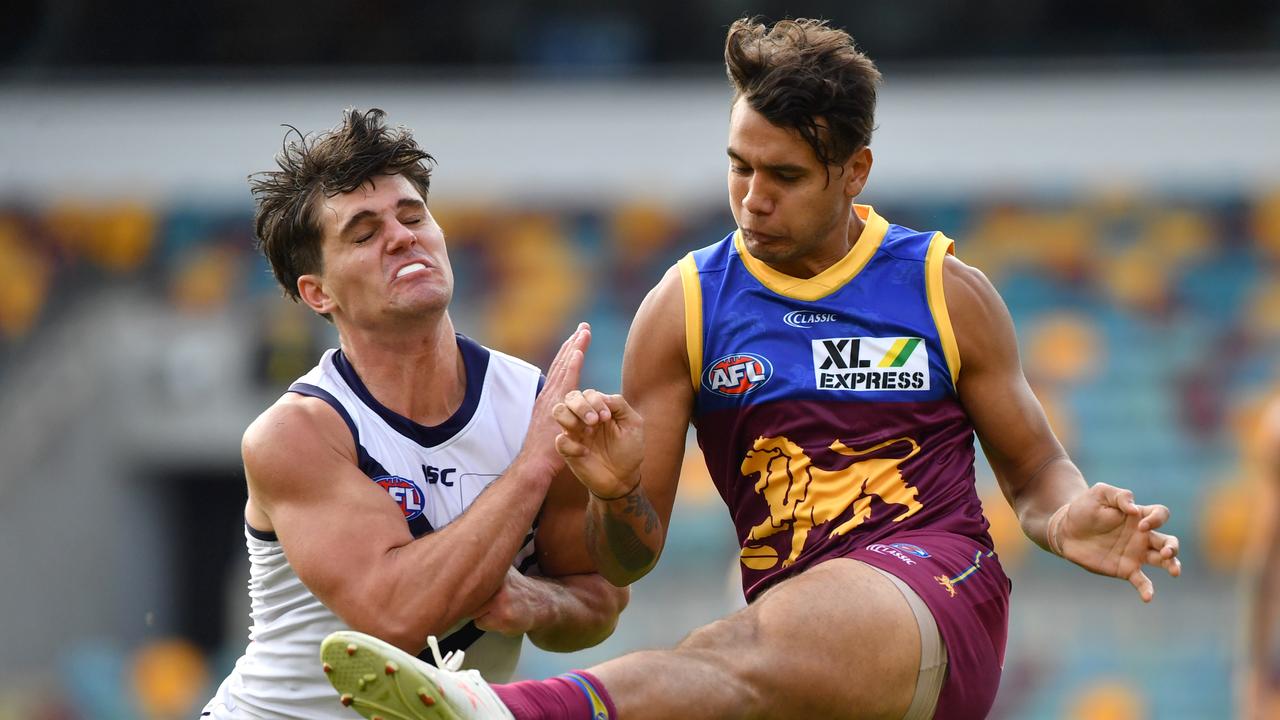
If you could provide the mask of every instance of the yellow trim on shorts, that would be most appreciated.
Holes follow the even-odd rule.
[[[864,268],[881,244],[889,228],[888,222],[876,213],[872,206],[855,204],[852,209],[865,223],[862,233],[847,254],[833,265],[812,278],[801,279],[790,276],[778,271],[751,255],[745,246],[740,229],[734,233],[734,245],[742,261],[750,273],[769,290],[789,298],[809,302],[815,301],[833,293],[848,283]]]
[[[693,254],[691,251],[677,263],[681,278],[683,290],[686,350],[693,390],[696,396],[700,388],[700,379],[702,364],[702,298],[699,274]]]
[[[937,231],[930,242],[925,262],[927,298],[954,387],[957,387],[961,364],[958,345],[948,311],[945,297],[943,279],[943,266],[946,255],[954,253],[954,241]]]

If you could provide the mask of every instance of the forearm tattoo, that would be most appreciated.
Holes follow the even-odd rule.
[[[655,510],[643,493],[634,493],[603,507],[599,520],[603,525],[603,530],[610,554],[619,566],[628,571],[638,571],[650,566],[656,557],[656,552],[646,542],[636,528],[642,525],[644,535],[649,535],[658,527],[659,519]],[[587,528],[588,540],[598,548],[598,529],[595,522],[589,522]]]

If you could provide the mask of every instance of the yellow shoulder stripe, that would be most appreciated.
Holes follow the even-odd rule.
[[[699,392],[702,363],[702,313],[703,309],[698,269],[691,251],[677,263],[683,287],[686,349],[693,390],[695,395]]]
[[[939,232],[931,239],[925,262],[927,298],[954,387],[957,386],[961,363],[958,346],[947,308],[943,283],[943,266],[946,255],[954,253],[954,241]]]

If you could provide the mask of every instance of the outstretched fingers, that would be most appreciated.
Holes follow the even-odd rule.
[[[579,323],[576,330],[564,342],[548,369],[543,392],[550,392],[553,397],[558,397],[577,385],[586,351],[591,342],[591,333],[589,323]]]
[[[1148,604],[1153,599],[1155,592],[1155,588],[1153,583],[1143,571],[1139,567],[1129,575],[1128,580],[1138,592],[1143,602]]]
[[[1149,549],[1146,554],[1145,562],[1150,565],[1163,568],[1173,577],[1179,576],[1181,572],[1181,563],[1177,556],[1180,548],[1179,538],[1171,534],[1156,532],[1156,529],[1162,527],[1170,518],[1170,511],[1165,505],[1157,505],[1141,506],[1142,515],[1137,527],[1139,531],[1148,534],[1149,542]]]
[[[1137,531],[1147,537],[1145,549],[1139,555],[1143,564],[1164,569],[1171,576],[1176,577],[1181,575],[1181,564],[1178,555],[1180,545],[1178,538],[1174,535],[1155,531],[1168,521],[1171,512],[1165,505],[1156,504],[1144,506],[1136,506],[1138,520]],[[1154,584],[1138,565],[1128,578],[1144,602],[1149,602],[1153,599],[1155,592]],[[1117,495],[1118,500],[1124,503],[1124,498]],[[1129,493],[1131,503],[1132,494]]]
[[[1151,549],[1148,553],[1148,564],[1164,568],[1172,576],[1176,577],[1181,575],[1181,564],[1178,555],[1180,544],[1177,536],[1156,532],[1151,532]]]

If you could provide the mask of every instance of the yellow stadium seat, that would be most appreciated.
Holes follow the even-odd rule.
[[[41,254],[34,251],[22,238],[16,223],[6,219],[0,219],[0,338],[15,339],[24,336],[33,326],[47,298],[53,273],[48,260]]]
[[[219,245],[205,245],[194,249],[184,260],[171,277],[170,290],[172,299],[176,307],[188,312],[199,313],[211,311],[225,306],[231,294],[238,285],[240,275],[245,269],[233,249]]]
[[[1280,260],[1280,187],[1260,196],[1254,204],[1250,220],[1252,234],[1259,249],[1270,258]]]
[[[564,236],[557,219],[551,216],[536,215],[519,218],[503,236],[500,250],[491,259],[498,276],[485,299],[485,330],[481,336],[492,339],[493,346],[520,357],[540,358],[557,342],[572,319],[570,315],[580,304],[587,284],[578,268],[578,260]]]
[[[1028,326],[1026,361],[1028,374],[1040,382],[1069,383],[1087,380],[1106,362],[1103,349],[1104,345],[1099,338],[1099,332],[1091,318],[1082,314],[1067,312],[1058,312],[1038,318],[1035,323]]]
[[[1143,720],[1150,716],[1145,699],[1139,690],[1119,681],[1111,680],[1101,680],[1083,689],[1068,708],[1064,716],[1065,720]]]
[[[132,664],[132,676],[136,699],[147,717],[158,720],[188,716],[205,691],[208,679],[208,667],[203,655],[190,641],[175,638],[154,641],[140,648],[135,655]]]

